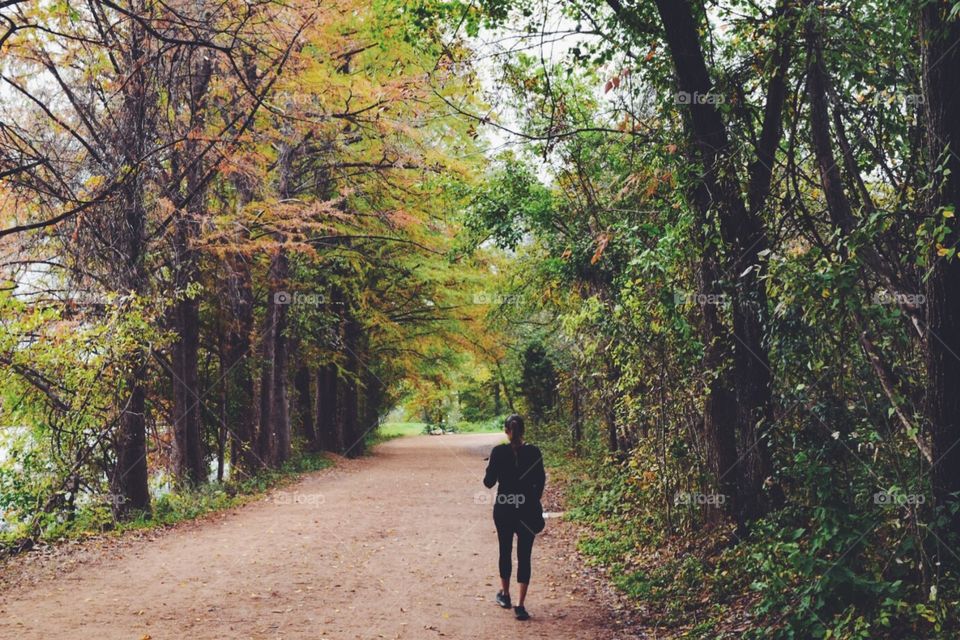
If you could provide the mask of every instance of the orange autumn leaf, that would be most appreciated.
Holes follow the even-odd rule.
[[[597,248],[591,259],[591,264],[596,264],[601,259],[602,255],[610,240],[610,235],[606,232],[602,232],[599,237],[598,240]]]

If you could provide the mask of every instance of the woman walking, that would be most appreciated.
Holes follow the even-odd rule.
[[[499,542],[499,572],[501,580],[501,589],[496,596],[497,603],[504,608],[511,608],[510,586],[513,537],[517,537],[517,578],[519,586],[518,602],[514,609],[517,620],[526,620],[530,617],[524,606],[531,573],[531,555],[534,538],[544,528],[541,501],[546,479],[541,452],[537,447],[524,441],[524,421],[519,415],[513,414],[506,419],[504,429],[510,443],[495,446],[491,452],[483,483],[488,488],[498,485],[493,514]]]

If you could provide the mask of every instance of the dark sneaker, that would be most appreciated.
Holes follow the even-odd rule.
[[[514,608],[516,620],[528,620],[530,617],[524,606],[518,606]]]
[[[508,594],[504,594],[502,591],[498,591],[496,595],[496,602],[503,608],[507,609],[511,608],[511,602],[510,598]]]

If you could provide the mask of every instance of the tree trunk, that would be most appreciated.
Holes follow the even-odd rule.
[[[506,401],[508,407],[511,412],[515,412],[513,400],[502,368],[501,362],[498,358],[495,362],[500,382]]]
[[[147,371],[146,354],[141,352],[134,355],[135,360],[126,381],[127,401],[120,409],[119,432],[116,439],[116,463],[111,482],[115,497],[114,504],[117,517],[124,518],[150,511],[148,480],[145,413],[146,403],[145,379]],[[149,125],[147,112],[152,102],[145,65],[146,51],[146,35],[141,25],[131,24],[128,55],[124,61],[130,72],[128,80],[123,86],[124,96],[120,138],[125,159],[129,166],[137,167],[146,150]],[[118,280],[119,285],[137,297],[146,291],[146,271],[144,263],[146,237],[146,212],[144,198],[144,178],[138,169],[126,179],[122,189],[121,211],[126,223],[117,243],[124,252]]]
[[[286,331],[287,314],[291,300],[290,294],[282,289],[287,277],[288,261],[285,251],[281,246],[271,261],[269,272],[270,283],[260,353],[262,365],[260,391],[260,431],[258,435],[258,450],[260,457],[266,464],[275,467],[284,463],[290,456],[290,427],[287,382],[288,353]]]
[[[200,221],[205,209],[205,190],[201,182],[206,163],[189,155],[185,160],[189,163],[185,172],[185,192],[175,194],[183,198],[184,210],[174,219],[175,283],[181,298],[174,307],[174,328],[178,337],[172,348],[173,376],[174,433],[176,446],[175,473],[182,482],[195,486],[205,481],[206,475],[201,437],[200,397],[198,366],[200,334],[199,298],[187,295],[188,288],[199,280],[198,257],[194,244],[200,233]],[[212,61],[210,56],[203,56],[197,69],[188,64],[191,73],[184,89],[184,103],[190,114],[189,128],[192,132],[202,130],[205,125],[206,95],[212,73]],[[178,192],[182,185],[172,185]]]
[[[374,430],[379,424],[379,416],[383,399],[383,386],[381,380],[367,367],[364,377],[363,416],[361,426],[365,434]]]
[[[704,351],[702,363],[707,382],[703,410],[703,426],[707,463],[713,475],[717,490],[725,497],[724,506],[727,513],[735,517],[742,533],[746,523],[740,517],[739,505],[742,473],[737,452],[737,400],[730,361],[733,348],[728,330],[721,317],[722,308],[714,302],[723,298],[701,296],[699,307],[702,319],[700,325]],[[716,245],[701,232],[696,239],[704,249],[699,264],[698,285],[700,293],[711,294],[721,290]],[[692,196],[701,214],[708,209],[709,195],[702,183],[694,186]],[[708,227],[707,220],[701,219],[700,229]]]
[[[251,339],[254,323],[254,303],[250,270],[244,255],[234,254],[227,257],[227,292],[232,320],[228,334],[228,357],[224,374],[229,382],[231,437],[231,477],[235,471],[239,477],[252,475],[261,465],[257,452],[256,435],[255,384],[249,357],[252,346]]]
[[[344,439],[344,448],[342,453],[349,457],[356,457],[363,454],[365,447],[365,435],[358,427],[359,380],[361,363],[359,355],[362,328],[351,312],[347,309],[342,329],[345,368],[347,373],[341,386],[340,411],[341,429]]]
[[[203,458],[200,434],[200,399],[198,383],[199,333],[199,300],[187,298],[176,303],[174,314],[176,330],[178,337],[172,348],[172,378],[174,414],[173,425],[176,449],[175,472],[180,480],[194,486],[204,482],[206,475]]]
[[[308,451],[318,451],[316,432],[314,427],[313,408],[313,396],[311,392],[312,382],[310,369],[305,362],[301,361],[296,370],[294,378],[294,385],[296,394],[297,410],[297,420],[299,435],[305,443]]]
[[[275,466],[280,466],[289,459],[291,451],[291,432],[287,386],[289,353],[287,335],[287,319],[289,304],[274,302],[276,309],[276,326],[273,334],[275,342],[273,376],[274,391],[273,396],[274,407],[273,411],[274,429],[276,439],[273,462]],[[288,273],[288,261],[285,251],[281,248],[278,254],[277,276],[279,284],[286,282]]]
[[[278,255],[273,257],[270,267],[270,283],[263,328],[260,338],[261,342],[260,351],[261,368],[260,383],[260,400],[259,430],[257,438],[257,452],[262,463],[271,467],[274,461],[276,410],[276,389],[275,380],[277,339],[276,335],[280,303],[284,302],[283,293],[277,287],[275,275]]]
[[[145,414],[145,391],[141,381],[147,365],[141,361],[128,379],[129,399],[120,416],[120,427],[116,442],[117,463],[111,483],[111,489],[114,495],[114,513],[120,519],[132,518],[141,513],[150,514],[150,499],[148,485],[148,477]]]
[[[932,476],[934,495],[940,505],[957,498],[953,495],[960,490],[960,423],[960,335],[960,260],[957,256],[943,257],[931,252],[932,263],[926,285],[926,357],[927,389],[924,412],[931,438],[933,458]],[[955,20],[945,21],[952,5],[944,2],[929,2],[922,7],[920,17],[920,40],[922,44],[924,101],[926,108],[926,139],[929,180],[939,187],[930,194],[925,214],[952,227],[941,245],[955,249],[960,241],[956,217],[943,218],[943,207],[956,211],[960,203],[960,92],[960,24]],[[955,514],[950,517],[950,526],[955,533],[960,534],[960,515]]]
[[[333,362],[320,367],[318,371],[317,394],[317,407],[316,411],[318,443],[323,450],[341,452],[344,445],[342,435],[339,430],[338,409],[338,382],[337,367]]]
[[[217,465],[216,478],[218,483],[224,481],[226,448],[229,417],[228,413],[229,391],[228,376],[226,368],[227,356],[225,352],[226,346],[226,337],[222,322],[218,324],[218,331],[217,342],[218,348],[219,380],[217,384],[219,392],[218,424],[217,433]]]
[[[719,218],[719,229],[727,254],[723,267],[728,279],[735,283],[729,290],[733,328],[733,379],[736,398],[736,424],[740,448],[738,482],[739,490],[738,521],[743,522],[759,517],[769,506],[763,501],[762,486],[771,469],[770,456],[762,431],[770,425],[772,417],[771,374],[766,346],[763,340],[767,311],[767,297],[764,283],[760,276],[762,258],[768,247],[767,235],[757,212],[746,208],[731,160],[732,150],[721,113],[712,100],[688,100],[690,132],[699,157],[699,164],[705,168],[703,180]],[[692,96],[709,96],[712,86],[700,42],[699,30],[689,1],[657,0],[656,4],[663,24],[680,91]]]

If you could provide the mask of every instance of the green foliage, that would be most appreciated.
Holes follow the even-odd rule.
[[[465,215],[465,225],[477,241],[483,241],[490,237],[502,248],[514,250],[530,228],[547,223],[554,208],[553,197],[549,189],[543,186],[527,165],[510,156],[501,157],[496,166],[477,191],[472,202]]]
[[[521,383],[529,417],[536,423],[545,420],[554,409],[557,403],[557,387],[558,381],[553,364],[543,346],[538,343],[530,343],[523,352],[523,366]]]
[[[261,497],[265,491],[287,485],[297,480],[301,474],[325,469],[332,465],[330,458],[317,454],[302,454],[294,457],[280,468],[263,470],[255,476],[234,482],[212,483],[195,488],[163,493],[154,500],[152,514],[148,517],[141,516],[131,521],[119,522],[115,518],[109,496],[99,495],[83,495],[78,499],[76,508],[67,516],[61,513],[47,514],[43,521],[42,539],[48,541],[78,538],[105,532],[114,532],[170,525],[248,503]],[[26,532],[21,527],[0,531],[0,549],[20,540]],[[0,472],[0,492],[7,500],[5,510],[13,511],[11,497],[17,495],[2,484],[6,476]]]
[[[456,433],[485,433],[502,432],[507,415],[508,414],[504,414],[483,419],[475,420],[468,420],[457,423],[452,426],[452,430]]]

